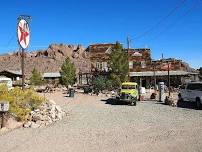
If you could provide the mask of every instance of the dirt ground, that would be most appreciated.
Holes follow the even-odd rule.
[[[0,152],[80,152],[132,152],[136,151],[141,152],[200,152],[202,148],[202,110],[196,110],[192,108],[180,108],[167,106],[153,101],[148,101],[138,102],[137,106],[130,106],[126,104],[118,104],[113,100],[109,100],[104,96],[93,96],[80,94],[76,94],[75,98],[68,98],[65,93],[58,92],[53,94],[44,94],[44,96],[58,103],[68,114],[64,119],[52,125],[38,129],[17,129],[6,134],[0,135]]]

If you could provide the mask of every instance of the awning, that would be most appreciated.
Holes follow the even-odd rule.
[[[60,73],[58,72],[54,72],[56,73],[44,73],[43,77],[46,78],[57,78],[61,77]]]
[[[144,72],[130,72],[130,77],[139,77],[150,76],[154,76],[154,71],[146,71]],[[199,73],[192,73],[185,71],[170,71],[170,76],[181,76],[192,75],[196,75]],[[155,71],[155,75],[158,76],[166,76],[168,75],[168,71]]]

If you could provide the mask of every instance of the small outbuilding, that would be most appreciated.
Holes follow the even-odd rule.
[[[22,71],[21,70],[17,71],[11,70],[2,70],[4,71],[0,71],[0,76],[4,76],[8,78],[11,78],[13,80],[11,81],[16,81],[21,79],[22,77]]]

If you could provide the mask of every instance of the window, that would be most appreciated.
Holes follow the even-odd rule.
[[[96,62],[96,69],[101,70],[108,70],[107,63],[108,62]]]
[[[133,61],[130,61],[129,64],[129,69],[133,69]]]
[[[100,69],[100,63],[98,62],[96,62],[96,69]]]
[[[145,61],[141,61],[141,68],[146,68],[146,62]]]
[[[102,62],[102,70],[108,71],[107,62]]]
[[[190,90],[194,90],[194,84],[188,84],[187,89]]]
[[[106,66],[106,62],[102,62],[102,70],[104,70],[105,69],[107,65]]]
[[[196,83],[194,89],[198,91],[202,91],[202,84],[200,83]]]
[[[196,90],[202,91],[202,84],[200,84],[202,83],[198,84],[198,89]]]
[[[136,89],[136,85],[124,85],[123,84],[122,89]]]
[[[188,84],[187,89],[189,90],[193,90],[202,91],[202,84],[200,83],[195,83],[191,84]]]

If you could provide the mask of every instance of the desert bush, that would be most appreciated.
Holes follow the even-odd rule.
[[[45,99],[37,94],[34,90],[30,89],[24,90],[24,91],[17,87],[9,91],[2,92],[0,95],[0,101],[8,101],[10,105],[10,107],[9,112],[15,115],[17,119],[21,121],[26,119],[29,113],[33,110],[38,108],[45,100]],[[1,89],[0,91],[1,93]]]
[[[106,87],[106,79],[102,76],[98,76],[93,82],[94,86],[94,89],[98,91],[103,91]]]
[[[102,76],[97,76],[99,77],[95,78],[93,82],[94,88],[96,90],[99,92],[105,90],[112,90],[113,88],[113,84],[112,80],[106,77]]]
[[[7,85],[5,84],[0,84],[0,95],[3,94],[8,91]]]

